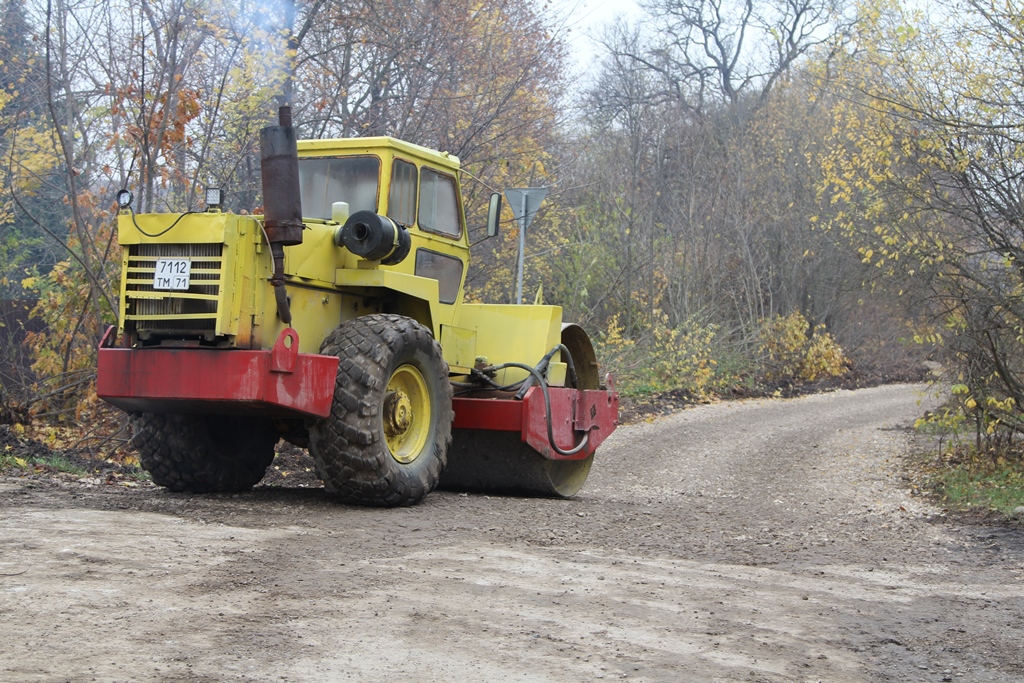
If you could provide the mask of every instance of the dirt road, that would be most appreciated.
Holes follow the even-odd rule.
[[[241,496],[184,496],[153,489],[12,479],[0,481],[0,681],[586,681],[597,679],[656,681],[1024,681],[1024,531],[956,524],[905,489],[896,465],[920,406],[921,387],[894,386],[781,401],[757,400],[701,407],[650,423],[623,427],[600,449],[590,481],[578,498],[567,502],[435,493],[416,509],[370,510],[333,505],[320,490],[263,489]]]

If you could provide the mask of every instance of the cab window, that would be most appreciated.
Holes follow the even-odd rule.
[[[438,281],[439,287],[439,299],[441,303],[452,304],[457,299],[462,278],[463,268],[463,263],[460,259],[424,249],[418,249],[416,253],[415,275],[434,279]]]
[[[415,221],[417,170],[414,164],[397,159],[392,164],[392,175],[389,193],[388,216],[395,221],[404,225],[413,225]]]
[[[461,233],[459,209],[454,178],[425,167],[421,171],[420,190],[420,201],[418,217],[419,228],[457,238]]]
[[[341,158],[299,158],[299,179],[303,216],[328,220],[332,217],[331,205],[335,202],[348,202],[350,214],[362,210],[377,211],[377,207],[380,167],[380,160],[375,157],[345,157]]]

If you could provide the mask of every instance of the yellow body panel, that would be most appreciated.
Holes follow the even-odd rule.
[[[459,308],[456,326],[475,332],[475,344],[476,356],[485,358],[488,365],[497,365],[509,362],[516,362],[534,365],[549,351],[560,343],[562,308],[554,306],[476,304],[464,304]],[[528,374],[525,370],[510,368],[499,373],[498,383],[507,384],[523,378]]]
[[[263,240],[259,223],[250,217],[218,212],[183,214],[132,214],[123,210],[118,216],[118,240],[123,247],[120,307],[120,333],[160,321],[207,321],[208,335],[219,338],[232,337],[236,346],[247,348],[249,344],[249,325],[245,320],[254,310],[255,268]],[[194,262],[192,277],[197,286],[185,291],[156,290],[153,285],[156,258],[186,256]]]
[[[285,247],[285,271],[291,281],[328,288],[335,284],[335,272],[339,265],[339,258],[354,256],[335,246],[333,239],[337,225],[314,222],[306,222],[303,232],[303,244]]]
[[[444,358],[448,364],[452,374],[461,375],[467,375],[475,366],[477,356],[476,349],[477,331],[448,325],[442,325],[440,340]]]
[[[284,270],[293,326],[299,334],[301,352],[316,352],[328,333],[344,321],[369,313],[392,312],[413,317],[429,327],[441,342],[445,358],[455,375],[466,375],[481,355],[491,364],[518,362],[533,365],[559,342],[561,311],[560,307],[462,304],[462,295],[469,258],[469,246],[462,205],[458,206],[461,234],[449,237],[408,225],[412,246],[408,257],[392,267],[366,261],[335,244],[335,234],[341,226],[331,220],[305,219],[302,244],[284,247]],[[134,343],[198,344],[242,348],[270,348],[286,326],[279,318],[270,279],[273,267],[260,216],[241,216],[214,210],[187,214],[137,214],[123,210],[119,216],[119,242],[126,247],[122,266],[121,333],[128,332]],[[453,178],[460,203],[459,158],[391,138],[366,138],[346,140],[298,141],[299,157],[371,156],[381,160],[376,212],[387,215],[389,184],[396,158],[422,169],[428,167]],[[463,265],[454,302],[442,304],[438,279],[415,275],[418,250],[456,259]],[[190,257],[193,268],[189,291],[170,292],[152,289],[154,259],[165,255]],[[564,365],[554,362],[549,373],[554,384],[564,381]],[[497,380],[506,383],[522,378],[526,372],[510,368]],[[454,292],[456,269],[449,270],[448,292]],[[167,331],[181,329],[181,343]],[[428,256],[452,267],[453,262]]]
[[[258,230],[258,226],[248,217],[216,211],[188,213],[135,214],[134,219],[130,212],[123,211],[119,214],[118,227],[118,240],[121,245],[152,243],[219,243],[235,239],[239,234],[244,235],[247,230]]]

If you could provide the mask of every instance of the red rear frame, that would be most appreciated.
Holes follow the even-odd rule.
[[[108,346],[114,327],[109,330],[101,343],[98,356],[97,391],[99,398],[130,412],[220,413],[266,415],[271,417],[324,418],[330,415],[339,358],[298,352],[298,334],[291,327],[283,331],[271,350],[229,350],[186,348],[129,349]],[[608,390],[579,390],[561,387],[549,387],[553,441],[563,452],[574,449],[586,434],[587,444],[577,453],[566,457],[552,448],[548,435],[544,396],[540,387],[532,387],[521,401],[508,398],[453,398],[454,429],[476,429],[515,432],[542,457],[554,460],[577,460],[589,457],[617,426],[619,399],[608,378]]]
[[[132,349],[105,346],[110,330],[105,336],[98,353],[97,393],[100,398],[129,412],[168,412],[191,413],[212,412],[254,414],[287,417],[327,417],[330,413],[339,359],[332,356],[298,353],[298,336],[294,329],[284,329],[271,350],[176,349],[172,348]]]

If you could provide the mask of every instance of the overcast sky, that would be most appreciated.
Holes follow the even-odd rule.
[[[638,18],[640,11],[636,0],[551,0],[552,9],[560,16],[564,16],[567,25],[571,30],[569,43],[577,68],[584,73],[597,56],[598,51],[591,36],[599,35],[602,27],[613,21],[617,15],[624,15],[631,19]]]

